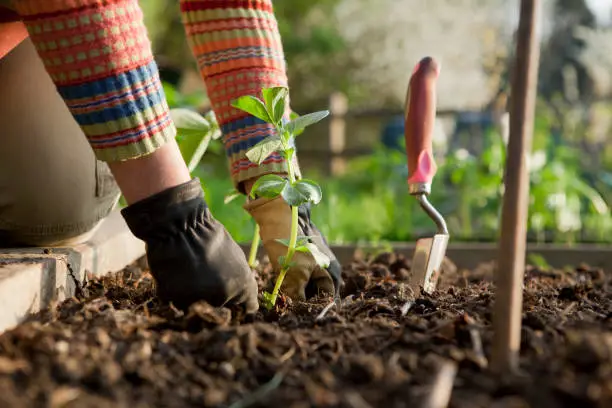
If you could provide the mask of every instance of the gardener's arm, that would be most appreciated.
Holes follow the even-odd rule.
[[[242,0],[229,0],[201,1],[179,0],[184,24],[188,40],[199,67],[214,111],[224,135],[224,142],[234,184],[238,190],[248,194],[255,181],[264,174],[274,173],[286,176],[288,171],[286,159],[276,151],[259,165],[251,162],[246,155],[247,151],[263,140],[276,132],[273,125],[268,124],[231,106],[232,100],[245,95],[261,96],[261,89],[288,85],[285,59],[279,31],[271,0],[246,1]],[[321,269],[310,254],[296,253],[292,259],[295,265],[289,272],[283,286],[285,293],[295,298],[304,298],[307,292],[324,291],[329,292],[337,289],[340,280],[341,268],[319,232],[311,222],[309,210],[305,207],[300,209],[299,235],[313,236],[314,243],[333,260],[328,270]],[[279,271],[278,257],[286,253],[287,248],[276,239],[289,237],[291,228],[291,209],[281,198],[273,200],[257,199],[249,202],[245,207],[259,225],[261,237],[267,253],[276,270]],[[301,177],[297,160],[292,165],[296,177]]]
[[[65,102],[86,136],[98,159],[108,163],[122,192],[130,205],[123,214],[132,232],[146,242],[149,264],[158,284],[159,295],[180,305],[186,305],[198,299],[204,299],[214,304],[239,303],[254,311],[257,307],[257,286],[242,251],[225,230],[211,215],[205,203],[199,181],[192,180],[174,139],[176,131],[171,119],[137,0],[98,1],[84,0],[17,0],[14,5],[23,20],[45,66]]]

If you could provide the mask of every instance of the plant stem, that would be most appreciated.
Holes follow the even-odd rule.
[[[294,253],[297,239],[298,225],[298,207],[292,205],[291,210],[291,227],[289,244],[286,258],[285,263],[289,264]],[[293,159],[294,151],[290,150],[286,157],[287,161],[287,165],[289,178],[292,185],[294,184],[296,180],[295,175],[292,164],[293,164]]]
[[[291,206],[291,226],[289,242],[287,253],[285,257],[284,265],[282,266],[281,271],[273,289],[271,302],[273,307],[275,305],[282,283],[289,269],[289,265],[294,254],[297,241],[298,225],[298,207],[294,206]],[[292,166],[294,150],[289,150],[289,152],[286,156],[289,179],[292,186],[296,180],[294,171]]]
[[[282,267],[281,271],[275,283],[274,289],[273,289],[271,302],[272,308],[276,303],[276,301],[283,281],[288,271],[288,267]]]
[[[294,253],[297,240],[298,224],[298,207],[294,206],[291,209],[291,229],[289,245],[287,254],[286,259],[286,263],[289,263]]]
[[[295,154],[291,151],[286,157],[289,179],[291,184],[294,184],[296,180],[295,175],[292,164],[293,160],[293,155]]]
[[[250,267],[254,267],[255,266],[258,247],[259,247],[260,237],[259,225],[255,222],[255,229],[251,247],[250,250],[249,258],[248,262]]]

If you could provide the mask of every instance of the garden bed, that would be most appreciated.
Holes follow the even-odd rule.
[[[253,321],[237,323],[228,309],[214,309],[204,303],[196,304],[187,315],[154,300],[151,279],[143,265],[134,265],[114,276],[89,282],[76,297],[0,336],[0,406],[67,407],[138,407],[151,406],[278,407],[338,406],[358,408],[419,406],[426,398],[444,361],[458,365],[450,407],[612,407],[612,278],[601,269],[583,266],[567,271],[526,268],[521,363],[522,373],[499,380],[486,371],[491,342],[492,269],[486,264],[469,271],[459,271],[447,263],[438,292],[433,296],[412,293],[403,283],[410,275],[409,261],[400,255],[383,254],[372,260],[356,260],[345,267],[345,285],[342,306],[330,308],[321,316],[330,299],[292,305],[281,299],[277,311],[258,314]],[[270,284],[269,266],[261,270],[260,290]]]

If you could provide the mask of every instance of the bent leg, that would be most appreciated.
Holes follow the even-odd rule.
[[[120,193],[106,164],[96,159],[81,129],[67,108],[46,71],[31,41],[27,39],[0,60],[0,147],[0,246],[17,245],[54,245],[85,240],[102,219],[110,213],[117,202]]]

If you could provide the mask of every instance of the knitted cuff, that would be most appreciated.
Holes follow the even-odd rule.
[[[98,159],[104,161],[116,161],[134,158],[151,153],[176,136],[176,130],[169,116],[169,111],[143,20],[142,12],[136,0],[122,0],[111,2],[104,2],[84,0],[61,1],[35,0],[23,0],[15,3],[16,7],[49,74],[73,116],[85,134]]]
[[[230,101],[245,95],[261,96],[261,89],[278,86],[287,86],[287,80],[285,59],[271,0],[251,0],[199,1],[181,0],[180,4],[183,22],[190,47],[196,59],[216,117],[224,136],[224,142],[232,179],[236,187],[240,189],[240,182],[269,173],[287,173],[287,163],[278,153],[274,153],[260,165],[250,162],[245,153],[262,140],[275,133],[273,126],[232,107]]]

